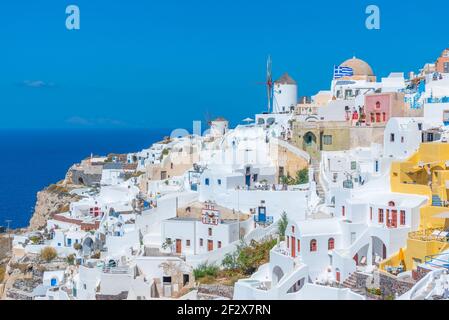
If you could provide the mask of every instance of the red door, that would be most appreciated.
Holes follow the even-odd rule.
[[[381,114],[380,113],[376,113],[376,121],[377,123],[381,122]]]
[[[340,271],[336,271],[336,281],[339,282],[340,282]]]
[[[208,240],[208,251],[213,251],[213,240]]]
[[[358,254],[355,254],[355,256],[353,258],[356,263],[357,266],[358,264]]]
[[[180,239],[176,239],[176,252],[177,254],[181,254],[182,250],[182,241]]]
[[[296,241],[295,237],[292,236],[291,239],[291,255],[294,259],[296,256]]]
[[[392,228],[397,228],[397,210],[392,210],[391,225]]]

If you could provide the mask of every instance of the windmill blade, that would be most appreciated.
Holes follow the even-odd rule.
[[[268,113],[270,113],[272,106],[273,89],[272,72],[272,62],[271,55],[269,55],[267,61],[267,77],[266,81],[267,91],[267,105]]]

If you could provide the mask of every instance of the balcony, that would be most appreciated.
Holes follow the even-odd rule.
[[[411,239],[428,242],[433,241],[435,241],[445,243],[449,242],[449,233],[443,230],[439,229],[427,229],[423,230],[409,233],[409,238]]]

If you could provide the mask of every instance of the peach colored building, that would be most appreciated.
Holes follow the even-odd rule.
[[[442,73],[449,73],[449,48],[443,51],[441,55],[437,60],[436,63],[436,71]]]

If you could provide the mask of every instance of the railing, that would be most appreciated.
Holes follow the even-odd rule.
[[[114,267],[104,266],[102,270],[104,272],[102,273],[117,274],[128,274],[129,272],[129,268],[127,267]]]
[[[444,268],[449,270],[449,253],[444,253],[442,254],[441,254],[425,256],[424,262],[428,265],[439,268]],[[448,257],[445,260],[441,259],[439,259],[439,257],[443,257],[444,256]],[[440,262],[441,264],[437,263]]]
[[[441,236],[437,235],[434,234],[435,231],[442,232],[443,232],[443,230],[437,229],[426,229],[421,231],[411,232],[409,234],[409,238],[411,239],[423,241],[436,241],[444,243],[449,243],[448,239],[445,235]]]

